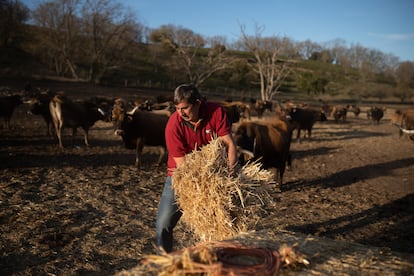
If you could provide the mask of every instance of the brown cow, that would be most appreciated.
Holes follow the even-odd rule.
[[[68,98],[62,95],[56,95],[50,102],[49,106],[52,119],[59,142],[59,147],[63,150],[62,135],[62,129],[66,127],[72,128],[72,137],[75,136],[77,128],[80,127],[84,130],[84,141],[86,146],[89,146],[88,135],[89,129],[99,120],[105,120],[105,114],[96,104],[86,101],[73,102]]]
[[[336,123],[341,122],[345,122],[346,120],[348,109],[348,107],[342,106],[334,106],[331,114],[334,119]]]
[[[275,176],[277,177],[281,186],[283,183],[283,177],[287,163],[290,164],[290,149],[292,130],[288,123],[277,119],[271,121],[255,122],[244,122],[239,125],[234,135],[235,140],[238,147],[241,150],[252,152],[254,160],[260,159],[264,168],[269,168],[273,167],[278,169],[279,174]]]
[[[238,105],[236,105],[232,103],[224,102],[223,102],[218,103],[222,106],[225,111],[227,115],[227,117],[231,124],[239,122],[241,117],[241,111]]]
[[[234,105],[238,107],[240,114],[240,120],[245,120],[243,119],[250,120],[251,118],[251,109],[250,104],[246,103],[245,103],[242,101],[235,101],[229,104],[230,105]]]
[[[333,113],[332,112],[334,108],[331,104],[328,103],[323,100],[318,100],[322,102],[320,109],[321,107],[321,109],[324,113],[329,115]]]
[[[357,117],[358,117],[361,112],[360,106],[359,108],[358,106],[353,104],[354,105],[347,105],[347,107],[348,111],[353,112],[356,118]]]
[[[228,118],[231,123],[237,123],[244,119],[250,120],[250,109],[249,105],[239,101],[229,102],[223,101],[219,103],[223,107],[226,112]]]
[[[165,135],[165,127],[169,118],[168,116],[146,111],[142,111],[136,108],[131,112],[126,112],[125,105],[122,101],[116,101],[112,111],[112,120],[115,130],[115,134],[121,136],[126,148],[136,150],[136,157],[135,164],[139,169],[141,165],[143,146],[158,146],[160,149],[160,154],[158,162],[158,166],[160,164],[166,152]]]
[[[404,133],[408,134],[410,139],[414,141],[414,109],[408,109],[404,110],[396,110],[394,114],[392,115],[391,119],[391,123],[399,128],[400,132],[400,138]]]
[[[16,94],[13,95],[5,96],[0,97],[0,117],[4,117],[4,128],[9,129],[10,129],[10,120],[16,107],[23,103],[22,98],[20,95]]]
[[[327,121],[327,118],[324,112],[320,110],[312,109],[293,108],[287,112],[294,129],[297,129],[297,139],[300,140],[300,134],[301,130],[307,130],[308,134],[308,138],[311,138],[311,135],[312,129],[316,121]]]

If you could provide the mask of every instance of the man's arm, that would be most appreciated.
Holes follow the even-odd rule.
[[[181,157],[173,157],[174,161],[175,161],[176,165],[177,168],[181,166],[184,162],[185,158],[185,156]]]
[[[228,135],[220,136],[221,141],[226,145],[228,153],[228,159],[229,167],[232,169],[236,167],[238,165],[237,148],[236,144],[231,134],[226,134]]]

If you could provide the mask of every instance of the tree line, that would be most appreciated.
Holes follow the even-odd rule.
[[[184,82],[191,82],[198,86],[211,87],[223,87],[231,89],[251,89],[258,90],[262,99],[268,101],[281,92],[295,90],[309,94],[344,93],[361,98],[391,94],[403,101],[413,97],[414,81],[414,63],[410,61],[400,61],[396,56],[358,45],[347,47],[345,41],[338,39],[323,45],[310,41],[297,42],[288,37],[273,36],[263,37],[264,26],[256,25],[253,34],[248,34],[244,26],[240,24],[240,35],[236,41],[229,43],[226,37],[221,36],[207,37],[181,26],[166,24],[155,29],[150,29],[140,22],[138,16],[117,0],[62,0],[42,1],[31,10],[18,0],[0,0],[0,40],[2,48],[16,47],[24,50],[43,63],[58,76],[97,83],[111,83],[131,81],[150,81],[154,84],[167,83],[172,86]]]

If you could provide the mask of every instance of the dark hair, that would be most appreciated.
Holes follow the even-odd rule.
[[[190,84],[181,84],[175,89],[174,94],[174,104],[177,105],[182,102],[186,101],[191,104],[194,104],[197,100],[201,100],[202,98],[201,93],[200,95],[199,91],[194,85]]]

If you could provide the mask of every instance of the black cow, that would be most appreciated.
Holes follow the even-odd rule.
[[[308,138],[311,138],[311,135],[312,129],[316,121],[327,121],[327,118],[324,112],[320,110],[314,109],[313,109],[292,108],[287,112],[294,129],[297,129],[297,137],[298,141],[300,138],[300,134],[301,130],[307,130],[308,134]]]
[[[64,96],[56,94],[50,102],[49,106],[52,119],[59,142],[59,146],[62,150],[64,147],[62,141],[62,129],[67,127],[72,129],[72,137],[74,137],[79,126],[84,130],[84,142],[86,146],[89,146],[88,133],[89,129],[99,120],[105,120],[105,113],[94,103],[87,101],[81,101],[75,102]]]
[[[95,96],[86,100],[86,101],[94,104],[104,112],[105,116],[104,120],[103,121],[107,122],[111,122],[111,115],[113,106],[117,98],[112,98]]]
[[[367,115],[368,119],[371,119],[375,124],[379,124],[380,120],[383,118],[385,109],[384,108],[376,107],[378,106],[373,106],[367,111]]]
[[[152,112],[142,111],[137,108],[135,108],[133,112],[128,113],[125,109],[125,104],[121,101],[117,101],[114,106],[112,112],[112,119],[115,130],[115,134],[122,137],[125,147],[129,149],[136,149],[136,157],[135,164],[139,169],[141,166],[142,152],[144,146],[158,146],[160,150],[160,154],[158,162],[158,166],[160,164],[166,152],[165,135],[165,129],[169,116],[157,114]]]
[[[1,96],[0,99],[0,117],[4,117],[4,128],[9,129],[10,129],[10,121],[14,111],[16,107],[23,103],[22,98],[20,95],[16,94],[12,95],[6,96]]]
[[[266,110],[270,111],[271,112],[273,108],[273,104],[271,101],[265,100],[257,100],[254,107],[257,113],[258,118],[261,118]]]
[[[52,117],[50,111],[49,105],[55,94],[49,91],[43,91],[33,94],[27,102],[29,105],[29,109],[28,113],[30,114],[39,115],[43,118],[46,124],[47,128],[47,133],[46,131],[47,136],[50,136],[52,132],[53,123],[52,122]]]

